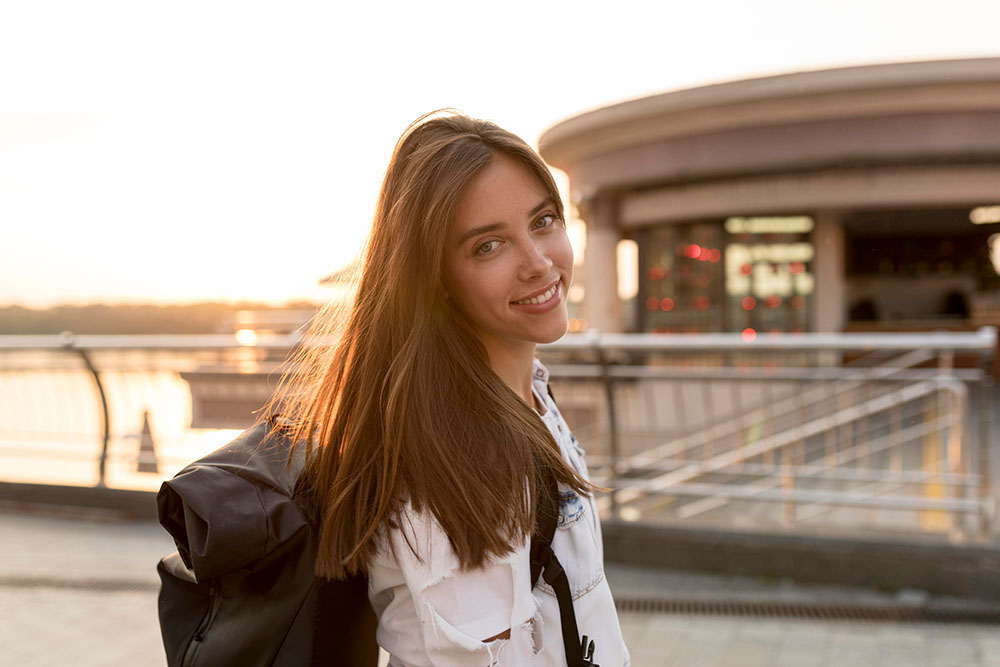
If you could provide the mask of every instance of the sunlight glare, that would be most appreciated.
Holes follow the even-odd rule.
[[[238,343],[243,346],[254,346],[258,341],[258,337],[256,332],[250,329],[241,329],[236,332],[235,336]]]

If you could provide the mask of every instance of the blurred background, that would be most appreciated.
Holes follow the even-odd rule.
[[[247,427],[273,391],[283,360],[321,304],[347,298],[346,281],[364,244],[384,167],[401,132],[420,114],[446,106],[495,121],[537,147],[564,191],[576,261],[567,338],[541,350],[565,416],[587,452],[594,480],[615,490],[600,497],[608,567],[635,664],[994,664],[1000,656],[997,497],[997,326],[1000,322],[1000,4],[989,2],[739,2],[620,3],[202,3],[42,2],[0,7],[0,542],[1,663],[163,664],[155,617],[155,561],[173,546],[156,524],[153,494],[163,480]]]

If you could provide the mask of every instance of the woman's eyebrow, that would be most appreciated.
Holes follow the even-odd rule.
[[[526,217],[530,218],[533,217],[539,213],[545,208],[553,204],[553,201],[552,197],[546,197],[538,204],[532,209],[528,213]]]
[[[467,240],[475,236],[502,228],[505,224],[497,222],[485,225],[471,229],[462,234],[458,243],[460,245],[464,244]]]

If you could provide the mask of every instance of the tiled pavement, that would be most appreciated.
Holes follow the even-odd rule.
[[[161,666],[164,662],[156,618],[156,578],[153,567],[158,557],[172,549],[171,541],[157,525],[94,519],[94,515],[71,517],[0,511],[0,666],[36,667]],[[621,617],[634,666],[756,666],[821,667],[875,665],[945,667],[1000,666],[1000,630],[992,626],[871,623],[855,621],[820,621],[627,613]],[[608,577],[617,592],[641,591],[647,595],[658,586],[681,590],[685,597],[717,598],[729,592],[746,599],[755,595],[783,599],[832,597],[842,602],[848,597],[863,598],[871,594],[831,587],[806,589],[785,584],[771,590],[752,581],[683,574],[661,575],[611,566]]]
[[[1000,636],[995,628],[985,626],[921,625],[877,623],[731,618],[631,614],[623,620],[634,666],[701,667],[715,665],[747,667],[833,667],[890,666],[963,667],[1000,665]]]

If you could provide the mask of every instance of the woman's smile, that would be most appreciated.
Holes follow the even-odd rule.
[[[558,305],[562,297],[562,285],[561,280],[557,280],[556,282],[542,292],[533,296],[513,301],[512,304],[517,306],[532,307],[528,310],[532,312],[536,310],[547,310]]]

